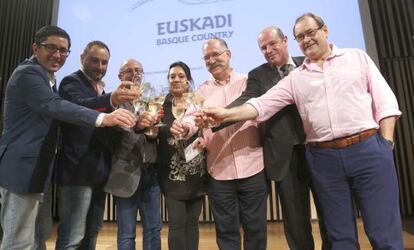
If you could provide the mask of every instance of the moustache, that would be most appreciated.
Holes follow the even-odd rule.
[[[220,66],[223,66],[225,64],[220,62],[216,62],[212,64],[209,64],[208,67],[210,69]]]

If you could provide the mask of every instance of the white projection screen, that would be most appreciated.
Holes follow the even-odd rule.
[[[210,77],[202,59],[202,45],[206,38],[217,37],[226,40],[232,52],[231,66],[237,71],[246,73],[265,61],[257,45],[257,35],[263,28],[273,25],[279,26],[288,37],[291,56],[302,55],[292,34],[292,28],[296,18],[306,12],[314,12],[323,18],[329,29],[329,41],[340,47],[353,47],[366,50],[358,0],[315,0],[311,1],[247,0],[87,0],[59,0],[57,15],[57,25],[63,28],[70,34],[72,41],[71,53],[65,65],[58,73],[58,80],[80,68],[80,56],[86,44],[93,40],[101,40],[109,46],[111,55],[107,73],[104,79],[107,92],[112,90],[120,83],[117,76],[120,65],[125,59],[132,58],[139,60],[143,64],[146,81],[159,86],[167,86],[167,71],[170,63],[180,60],[190,65],[196,87]]]

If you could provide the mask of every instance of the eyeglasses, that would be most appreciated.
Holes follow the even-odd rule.
[[[315,33],[320,30],[323,26],[323,25],[319,27],[314,29],[311,29],[297,35],[295,35],[295,40],[298,42],[302,42],[305,38],[306,37],[313,37],[317,34]]]
[[[65,48],[59,48],[56,46],[52,44],[47,44],[41,43],[38,45],[45,47],[45,48],[48,52],[52,54],[56,53],[56,51],[59,51],[59,54],[62,56],[66,56],[66,57],[70,54],[70,50]]]
[[[137,69],[139,68],[133,69],[129,68],[129,69],[122,71],[121,73],[129,74],[133,74],[144,75],[144,71],[141,69]]]
[[[211,58],[215,59],[217,58],[227,51],[227,50],[227,49],[220,52],[214,52],[210,54],[206,55],[203,57],[201,58],[206,61],[210,59]]]

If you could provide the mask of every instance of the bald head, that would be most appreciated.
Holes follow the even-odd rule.
[[[280,37],[282,40],[285,36],[284,33],[282,31],[279,27],[275,26],[271,26],[264,28],[259,34],[257,39],[259,43],[263,36],[269,36]]]
[[[278,67],[279,67],[287,63],[289,56],[287,38],[283,33],[280,28],[275,26],[267,27],[260,32],[257,39],[258,45],[267,62]]]
[[[121,81],[133,81],[135,80],[141,82],[143,74],[143,69],[142,64],[138,61],[134,59],[129,59],[124,61],[121,65],[118,76]]]

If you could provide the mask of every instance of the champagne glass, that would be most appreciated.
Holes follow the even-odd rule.
[[[184,116],[188,106],[188,102],[187,102],[186,98],[182,97],[174,97],[172,101],[172,113],[175,118],[179,120],[181,120]],[[176,140],[181,140],[184,138],[180,135],[175,137]]]
[[[155,105],[154,103],[154,109],[156,109],[156,113],[157,115],[159,111],[162,107],[164,103],[165,99],[169,92],[169,88],[167,87],[163,87],[165,88],[161,88],[161,89],[155,96],[153,101],[157,104]],[[155,127],[159,127],[167,125],[161,121],[155,125]]]
[[[145,83],[142,88],[141,101],[141,108],[146,111],[150,113],[151,116],[155,117],[158,113],[161,106],[156,102],[154,101],[155,97],[155,88],[149,83]],[[153,136],[154,134],[154,127],[151,127],[144,133],[149,136]]]
[[[141,90],[141,95],[137,102],[136,106],[136,110],[138,110],[140,108],[146,111],[148,110],[148,105],[150,100],[153,96],[154,89],[153,88],[149,82],[144,82],[146,83],[142,83],[141,85],[140,92]]]
[[[201,93],[197,92],[193,92],[191,96],[191,103],[195,106],[196,110],[202,112],[206,107],[206,100],[204,96]],[[216,124],[211,123],[213,122],[208,121],[208,127],[211,128],[215,127]]]
[[[134,74],[131,80],[133,84],[130,86],[130,90],[139,92],[141,95],[141,84],[143,79],[143,75],[140,75],[136,72],[134,72]],[[140,106],[140,102],[138,101],[142,98],[139,97],[138,98],[132,101],[132,104],[134,109],[134,113],[137,114],[137,111],[138,113]]]
[[[195,107],[197,111],[202,111],[204,109],[205,97],[198,92],[193,92],[190,99],[192,104],[194,104]]]

